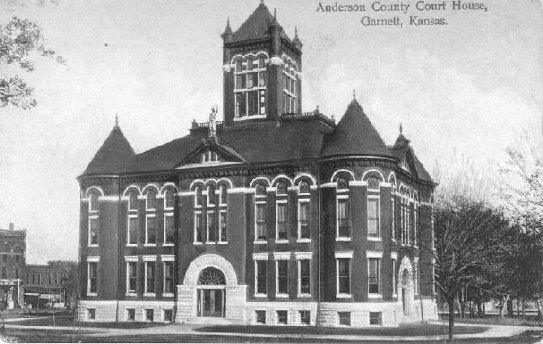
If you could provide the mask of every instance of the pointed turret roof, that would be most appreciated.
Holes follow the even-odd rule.
[[[362,155],[369,155],[391,157],[390,151],[369,119],[364,112],[357,100],[353,98],[346,111],[345,114],[336,127],[333,133],[326,138],[321,155],[324,157],[329,156]]]
[[[254,12],[250,15],[240,27],[239,29],[234,32],[233,37],[233,41],[242,41],[246,40],[262,38],[267,36],[268,28],[269,25],[274,19],[267,6],[262,2],[261,2]]]
[[[87,175],[92,174],[117,174],[124,171],[132,161],[135,156],[135,152],[128,141],[125,137],[117,123],[116,123],[109,135],[106,139],[89,164],[83,174]]]

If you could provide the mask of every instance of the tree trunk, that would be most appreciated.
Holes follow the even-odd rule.
[[[506,306],[507,304],[507,311],[508,317],[512,317],[514,316],[513,311],[513,302],[511,298],[510,300],[510,296],[508,296]]]
[[[478,317],[482,317],[483,315],[483,311],[482,304],[480,300],[477,300],[477,313]]]
[[[537,307],[537,319],[540,320],[541,320],[542,313],[541,306],[541,300],[538,298],[535,299],[535,300]]]
[[[525,319],[526,311],[525,313],[525,308],[526,304],[525,300],[523,300],[521,301],[522,309],[522,319]]]
[[[454,296],[449,296],[448,298],[449,316],[449,320],[448,318],[449,324],[449,332],[448,339],[451,343],[452,342],[454,337],[454,316],[455,318],[454,303],[455,303]]]

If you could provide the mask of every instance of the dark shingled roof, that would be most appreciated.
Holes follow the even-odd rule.
[[[354,98],[347,109],[345,114],[338,124],[334,132],[330,135],[326,137],[322,152],[322,157],[353,155],[372,155],[377,156],[392,157],[391,153],[381,137],[370,121],[357,101]]]
[[[265,4],[261,3],[256,9],[245,21],[240,27],[239,29],[234,32],[233,37],[233,41],[241,41],[266,37],[268,33],[268,28],[269,24],[273,21],[273,17]]]
[[[132,161],[136,154],[119,127],[116,124],[113,129],[91,161],[83,174],[87,175],[96,174],[117,174],[125,171]]]
[[[391,149],[392,154],[400,161],[407,158],[406,156],[409,152],[413,160],[413,164],[418,178],[427,181],[432,181],[431,177],[415,154],[413,148],[409,145],[410,141],[401,133],[400,133],[394,145]]]
[[[319,158],[324,135],[332,130],[329,126],[317,120],[307,121],[271,121],[240,124],[233,127],[226,127],[216,134],[220,145],[230,147],[249,163],[259,163],[292,161],[304,159]],[[202,131],[201,133],[197,132],[175,140],[137,155],[127,172],[140,172],[164,170],[168,170],[176,168],[184,158],[202,144],[202,138],[207,137],[207,131]]]

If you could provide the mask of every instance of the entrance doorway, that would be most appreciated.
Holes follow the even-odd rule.
[[[226,292],[225,288],[226,286],[226,280],[224,274],[218,269],[213,267],[209,267],[201,271],[198,281],[197,290],[197,317],[225,317]]]
[[[405,268],[402,273],[401,285],[402,289],[402,300],[403,312],[405,316],[411,315],[412,302],[411,287],[411,277],[409,271]]]

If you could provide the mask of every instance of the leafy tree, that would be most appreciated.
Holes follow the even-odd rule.
[[[26,72],[32,72],[34,69],[33,57],[37,54],[42,56],[54,58],[58,63],[65,64],[65,60],[52,49],[45,47],[44,42],[44,37],[41,29],[35,22],[25,19],[21,19],[17,17],[12,17],[10,21],[4,25],[0,25],[0,70],[4,69],[1,65],[14,65]],[[35,107],[37,103],[33,96],[34,89],[29,85],[19,76],[7,75],[0,73],[0,107],[4,107],[10,105],[24,109],[29,109]]]

